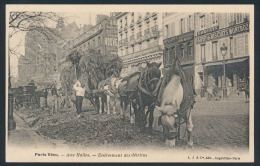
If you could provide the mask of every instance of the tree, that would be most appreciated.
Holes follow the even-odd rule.
[[[8,54],[9,62],[9,88],[11,87],[10,66],[10,55],[14,55],[18,57],[22,55],[17,50],[18,45],[12,48],[11,49],[10,42],[10,41],[14,36],[15,35],[31,31],[36,31],[42,34],[50,41],[55,39],[55,37],[59,36],[59,33],[53,29],[49,28],[48,29],[48,24],[52,23],[53,22],[57,22],[60,17],[55,13],[51,12],[28,12],[24,11],[26,12],[10,12],[9,15],[9,34],[8,39],[9,37],[8,44],[9,50]]]

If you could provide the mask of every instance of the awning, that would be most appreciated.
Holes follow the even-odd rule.
[[[249,59],[249,57],[243,57],[245,58],[233,59],[229,59],[225,60],[225,64],[238,63],[243,62]],[[223,61],[222,60],[220,61],[214,62],[205,64],[204,66],[207,66],[205,67],[210,66],[223,65]]]

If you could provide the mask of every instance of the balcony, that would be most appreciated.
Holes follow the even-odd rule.
[[[130,26],[130,28],[134,27],[134,20],[132,20]]]
[[[137,24],[140,24],[142,21],[142,16],[139,16],[137,22]]]
[[[143,19],[148,20],[150,17],[150,12],[146,12],[145,18]]]
[[[128,59],[136,58],[142,56],[143,56],[154,53],[161,51],[163,51],[163,50],[162,46],[158,45],[154,47],[153,47],[143,50],[136,52],[133,53],[128,55],[127,58]]]
[[[149,28],[145,30],[144,33],[146,35],[148,35],[150,33],[150,29]]]
[[[156,14],[158,13],[154,12],[152,13],[152,17],[154,17],[158,15]]]

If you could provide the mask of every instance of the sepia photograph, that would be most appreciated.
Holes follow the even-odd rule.
[[[86,5],[31,5],[6,5],[6,141],[6,162],[103,162],[177,162],[193,163],[200,162],[214,163],[221,162],[254,162],[254,5]]]

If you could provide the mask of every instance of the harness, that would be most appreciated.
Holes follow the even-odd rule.
[[[138,85],[139,90],[143,93],[153,98],[157,96],[159,88],[161,84],[162,80],[159,78],[154,78],[148,81],[147,80],[148,68],[146,67],[144,71],[141,72],[141,74]],[[149,90],[148,85],[156,81],[157,81],[156,87],[154,91],[152,92]],[[144,88],[143,86],[144,83]]]

